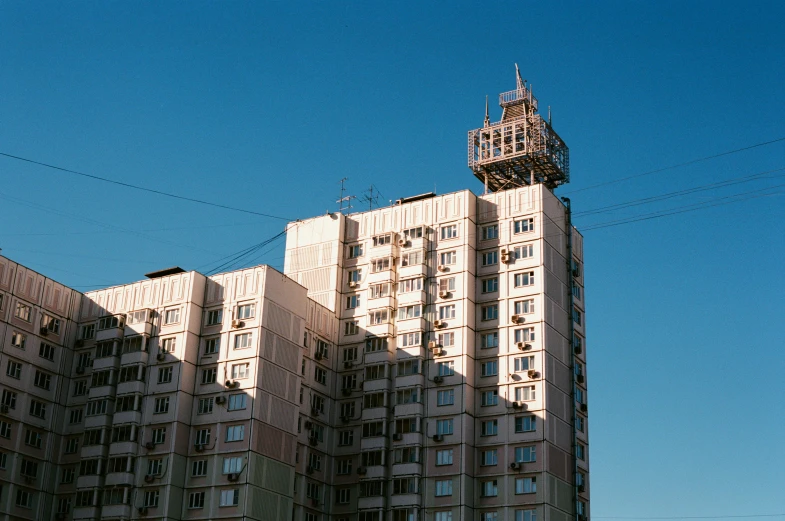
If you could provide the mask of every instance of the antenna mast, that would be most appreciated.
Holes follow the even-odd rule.
[[[367,191],[367,195],[363,195],[360,201],[369,203],[369,210],[373,209],[374,203],[378,208],[379,204],[378,201],[380,197],[384,197],[378,189],[372,183]],[[375,189],[375,194],[373,193]]]
[[[348,178],[344,177],[340,181],[341,186],[339,199],[335,202],[339,204],[339,213],[344,213],[344,210],[348,211],[352,208],[351,201],[352,199],[356,199],[355,195],[343,196],[346,190],[345,186],[345,182]],[[344,202],[347,206],[344,208]]]

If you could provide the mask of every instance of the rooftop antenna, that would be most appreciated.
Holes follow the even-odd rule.
[[[361,201],[369,203],[369,210],[372,210],[375,203],[378,208],[379,204],[378,202],[379,198],[383,196],[379,190],[372,183],[367,191],[368,194],[362,196]],[[374,189],[376,193],[374,195]]]
[[[489,109],[488,99],[488,95],[486,95],[485,114],[484,127],[486,127],[490,126]]]
[[[548,106],[548,124],[552,126],[551,110],[551,106]]]
[[[349,211],[352,207],[350,201],[357,197],[352,195],[344,196],[345,190],[345,182],[348,178],[344,177],[339,181],[341,186],[339,199],[336,201],[339,205],[339,213],[344,213],[344,210]],[[348,204],[344,209],[344,203]]]
[[[517,63],[515,64],[516,74],[516,86],[519,91],[523,92],[525,88],[526,80],[522,79],[522,77]]]

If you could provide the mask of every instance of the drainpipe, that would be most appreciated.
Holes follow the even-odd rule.
[[[567,257],[566,264],[568,276],[568,284],[569,304],[568,315],[570,338],[570,350],[571,389],[570,394],[572,405],[572,416],[571,420],[573,444],[572,460],[573,468],[573,507],[575,511],[575,520],[579,521],[579,515],[577,510],[578,498],[578,486],[577,479],[579,470],[578,468],[577,451],[578,441],[576,427],[577,409],[575,391],[576,383],[575,379],[574,322],[573,316],[574,304],[573,286],[574,278],[572,267],[573,253],[572,225],[571,220],[571,204],[570,199],[566,197],[561,197],[565,207],[565,222],[567,229]]]

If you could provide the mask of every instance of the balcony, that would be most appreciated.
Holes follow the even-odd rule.
[[[147,364],[149,355],[147,351],[137,351],[135,352],[131,352],[125,353],[121,355],[121,365],[126,365],[142,363],[143,364]]]
[[[99,458],[105,458],[108,453],[108,445],[90,445],[88,446],[83,446],[80,454],[82,459]]]
[[[85,418],[85,423],[84,428],[87,429],[105,427],[110,427],[112,424],[112,415],[104,414],[101,415],[89,416]]]
[[[132,506],[124,504],[120,504],[118,505],[107,505],[102,507],[101,514],[101,519],[130,519],[132,514]]]
[[[400,266],[398,270],[399,279],[404,279],[420,277],[426,277],[428,274],[428,268],[427,264],[421,263],[422,264],[417,264],[405,266]]]
[[[93,362],[93,370],[98,371],[104,369],[115,369],[119,368],[120,361],[118,356],[110,356],[106,357],[96,358]]]
[[[95,341],[99,342],[116,339],[118,340],[123,338],[124,334],[124,327],[110,327],[112,328],[96,331]]]
[[[102,476],[96,475],[87,475],[83,476],[78,476],[76,484],[77,489],[94,488],[100,487],[102,480]]]
[[[388,436],[375,436],[377,437],[362,438],[360,444],[360,451],[387,449],[389,444],[388,443]]]

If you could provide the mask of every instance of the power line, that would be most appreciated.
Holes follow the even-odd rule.
[[[608,185],[640,177],[646,176],[665,171],[705,161],[732,154],[783,141],[785,141],[785,137],[781,137],[770,141],[759,143],[742,148],[723,152],[709,156],[704,157],[691,160],[681,163],[649,171],[621,178],[604,182],[567,192],[560,195],[567,195]]]
[[[296,221],[296,219],[273,215],[211,202],[175,194],[119,181],[95,175],[85,173],[69,169],[6,153],[0,151],[0,156],[2,156],[21,161],[80,176],[113,184],[177,199],[244,213],[270,218],[288,221]]]

